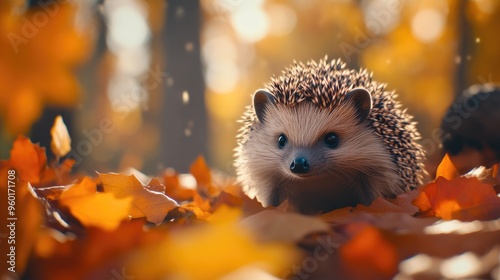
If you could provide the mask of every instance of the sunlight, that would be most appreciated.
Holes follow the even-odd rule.
[[[420,273],[428,270],[432,267],[433,263],[433,262],[432,258],[424,254],[419,254],[400,263],[399,268],[401,272],[407,275],[412,275]]]
[[[267,10],[269,14],[270,25],[269,28],[269,32],[274,35],[286,35],[293,31],[296,25],[297,21],[297,16],[294,10],[287,6],[283,5],[271,5]]]
[[[445,25],[445,20],[443,15],[440,11],[433,9],[421,9],[413,18],[411,22],[411,27],[413,35],[420,41],[425,43],[429,43],[434,41],[439,38],[443,32]]]
[[[236,59],[238,55],[238,51],[234,43],[231,38],[225,35],[217,35],[216,30],[209,30],[216,34],[212,36],[208,37],[207,41],[202,46],[202,56],[207,68],[206,67],[204,78],[205,76],[206,86],[212,91],[218,93],[226,93],[232,90],[236,85],[240,78],[240,71],[236,63]]]
[[[475,254],[469,252],[451,258],[443,261],[440,268],[440,271],[443,276],[450,279],[454,279],[458,278],[469,277],[474,274],[481,270],[481,262]]]
[[[479,231],[483,229],[483,224],[481,221],[463,222],[456,220],[452,220],[450,221],[441,221],[434,224],[425,228],[424,229],[424,233],[429,234],[446,234],[451,233],[466,234],[475,232]]]
[[[149,40],[150,34],[149,28],[144,14],[141,10],[139,5],[134,2],[131,2],[126,4],[115,7],[109,10],[109,28],[108,43],[111,49],[122,48],[126,48],[130,49],[139,47]]]
[[[211,90],[218,93],[227,93],[236,86],[239,76],[239,70],[234,62],[230,61],[225,61],[224,63],[220,63],[216,65],[209,65],[205,76],[206,80],[207,86]]]
[[[236,10],[231,16],[231,21],[235,30],[237,34],[243,41],[251,43],[256,42],[264,38],[267,34],[269,30],[269,21],[267,16],[264,10],[260,7],[248,7],[248,8]]]
[[[399,0],[375,0],[373,1],[364,1],[362,5],[365,22],[367,29],[374,33],[374,35],[381,35],[386,34],[393,30],[397,27],[400,21],[400,14],[401,4]],[[375,25],[378,28],[374,28]]]

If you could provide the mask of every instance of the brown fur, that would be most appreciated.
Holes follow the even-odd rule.
[[[387,196],[402,193],[401,180],[396,171],[397,167],[379,139],[365,124],[357,125],[355,121],[354,109],[347,106],[339,107],[332,111],[317,108],[311,104],[305,103],[294,107],[270,106],[266,112],[268,126],[258,123],[245,146],[240,146],[236,163],[239,178],[246,183],[244,191],[252,197],[256,197],[264,206],[277,205],[287,198],[292,205],[302,212],[312,212],[343,207],[360,203],[368,204],[377,196]],[[310,149],[312,173],[310,177],[303,178],[292,173],[289,169],[290,161],[297,149]],[[322,136],[333,130],[339,135],[340,143],[336,150],[322,146]],[[288,151],[278,149],[276,140],[281,133],[287,134],[290,148]]]
[[[251,197],[256,197],[264,206],[281,204],[286,198],[299,211],[308,213],[335,209],[360,203],[368,205],[378,196],[392,197],[416,186],[421,183],[423,174],[423,153],[421,147],[414,141],[419,135],[406,112],[398,109],[400,106],[393,93],[384,91],[385,85],[373,82],[370,75],[365,71],[344,70],[345,65],[338,60],[327,64],[326,59],[317,64],[311,61],[305,66],[299,63],[285,71],[283,76],[274,79],[268,88],[276,102],[265,106],[265,123],[258,121],[253,108],[249,108],[244,118],[236,154],[235,164],[238,177],[242,184],[245,192]],[[356,105],[345,101],[346,93],[356,87],[366,88],[371,94],[373,105],[368,118],[360,123],[356,117]],[[311,171],[302,177],[290,171],[290,161],[298,154],[305,154],[310,161]],[[324,136],[330,132],[336,132],[340,139],[338,147],[332,149],[324,145]],[[289,138],[285,148],[279,150],[276,139],[283,133]]]

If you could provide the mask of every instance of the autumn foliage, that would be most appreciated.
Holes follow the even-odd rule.
[[[476,268],[461,272],[463,277],[486,277],[498,266],[500,201],[495,188],[496,168],[489,170],[482,169],[461,177],[446,156],[439,167],[437,179],[420,188],[391,199],[378,198],[369,206],[361,205],[339,209],[317,216],[307,216],[288,212],[286,203],[275,209],[263,209],[259,203],[246,197],[233,178],[223,176],[209,169],[202,156],[193,161],[189,174],[179,174],[169,168],[154,179],[133,169],[118,173],[98,173],[93,176],[78,174],[71,171],[74,161],[65,158],[70,141],[63,122],[57,119],[51,132],[53,139],[51,147],[58,159],[49,163],[42,147],[20,135],[14,143],[9,159],[0,162],[0,189],[4,198],[10,185],[15,185],[16,247],[16,274],[29,279],[133,279],[258,279],[272,276],[282,278],[389,279],[397,275],[422,279],[456,276],[451,268],[465,254],[478,264]],[[0,218],[5,221],[9,215],[2,206]],[[8,179],[9,170],[15,173],[15,180]],[[412,269],[416,262],[422,269]],[[2,272],[12,273],[3,267]],[[3,227],[0,232],[8,235]]]

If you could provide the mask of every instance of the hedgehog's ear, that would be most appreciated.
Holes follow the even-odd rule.
[[[371,111],[372,107],[372,98],[370,93],[366,89],[362,88],[355,88],[347,93],[345,97],[345,102],[351,102],[354,106],[357,111],[358,118],[359,124],[367,119]]]
[[[255,113],[258,119],[261,123],[264,123],[264,119],[265,107],[270,104],[274,104],[275,100],[273,95],[266,90],[262,89],[258,90],[257,90],[253,96],[253,105]]]

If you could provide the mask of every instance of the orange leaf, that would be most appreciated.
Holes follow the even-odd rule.
[[[456,178],[460,176],[460,174],[452,162],[448,154],[446,154],[443,158],[437,169],[436,174],[436,178],[440,177],[440,176],[446,179],[450,180],[454,178]]]
[[[500,208],[500,199],[496,194],[492,186],[481,182],[476,178],[459,177],[450,181],[442,177],[438,177],[435,181],[423,187],[422,192],[419,196],[413,203],[423,212],[433,210],[436,216],[448,220],[453,219],[470,220],[479,219],[483,220],[492,218],[490,216],[500,217],[500,213],[497,211],[492,212],[485,209]]]
[[[197,192],[193,189],[184,188],[180,183],[178,175],[173,169],[167,169],[164,173],[163,177],[165,185],[165,191],[166,195],[180,202],[183,201],[192,200],[194,195]]]
[[[158,224],[162,222],[168,212],[178,206],[176,202],[163,193],[151,191],[145,188],[139,180],[134,175],[127,176],[119,174],[105,174],[99,173],[99,177],[103,184],[104,192],[113,193],[119,198],[127,197],[129,196],[133,198],[132,207],[130,214],[133,218],[137,218],[146,217],[148,221]]]
[[[221,191],[212,184],[212,179],[210,170],[207,165],[203,156],[199,156],[193,163],[190,168],[190,172],[195,178],[197,182],[197,188],[200,193],[210,197],[217,196]]]
[[[79,183],[72,186],[63,192],[60,197],[60,200],[63,200],[75,197],[87,195],[95,194],[97,190],[95,182],[91,179],[87,177],[83,177],[85,178]]]
[[[31,251],[33,246],[36,241],[38,232],[44,222],[43,217],[44,213],[39,200],[33,196],[32,188],[29,183],[16,181],[17,174],[0,165],[0,197],[5,201],[0,203],[2,207],[0,209],[0,220],[3,221],[0,231],[1,238],[0,243],[0,248],[2,265],[0,266],[3,270],[2,274],[5,279],[10,279],[7,268],[13,265],[8,263],[11,259],[9,255],[15,254],[15,260],[13,263],[17,275],[22,275],[30,258]],[[11,246],[16,248],[11,253]],[[16,201],[13,206],[10,201]],[[12,275],[14,280],[16,275]]]
[[[55,119],[55,120],[50,132],[52,137],[51,144],[51,149],[54,154],[58,157],[62,157],[66,155],[71,149],[71,139],[69,133],[65,124],[61,116],[59,114]]]
[[[12,149],[10,155],[10,162],[13,168],[17,170],[20,180],[25,182],[29,182],[32,184],[38,184],[40,181],[41,173],[46,167],[47,159],[45,153],[45,149],[40,147],[38,144],[33,144],[29,138],[23,136],[19,136],[15,141]]]
[[[397,270],[398,260],[398,256],[395,247],[390,243],[386,241],[380,231],[375,227],[368,225],[363,225],[357,228],[358,233],[350,240],[340,247],[340,256],[347,270],[348,274],[352,275],[354,279],[371,279],[386,278],[395,274]]]
[[[95,193],[92,195],[88,195],[69,198],[61,202],[62,204],[67,206],[74,217],[78,219],[83,224],[86,226],[94,226],[110,231],[115,229],[120,225],[121,221],[128,217],[129,211],[133,198],[129,197],[125,198],[116,198],[114,194],[110,193]]]
[[[421,192],[415,199],[412,203],[418,208],[421,216],[426,217],[431,217],[435,216],[435,212],[433,211],[432,206],[426,193],[425,192]]]
[[[84,226],[95,226],[110,231],[115,229],[120,225],[121,221],[128,217],[131,205],[132,197],[118,198],[113,193],[96,193],[96,185],[90,178],[86,177],[78,184],[76,184],[66,190],[61,194],[60,201],[61,205],[68,207],[72,215],[80,221]]]
[[[206,200],[202,198],[196,191],[193,197],[193,201],[182,205],[181,207],[195,214],[195,216],[199,219],[207,219],[211,214],[211,208],[212,208],[209,200]]]
[[[67,184],[72,181],[70,173],[72,169],[76,162],[74,159],[66,158],[61,164],[53,162],[49,168],[44,170],[43,175],[42,173],[40,185],[45,186],[51,185],[51,183],[56,183],[60,185],[63,184]]]

